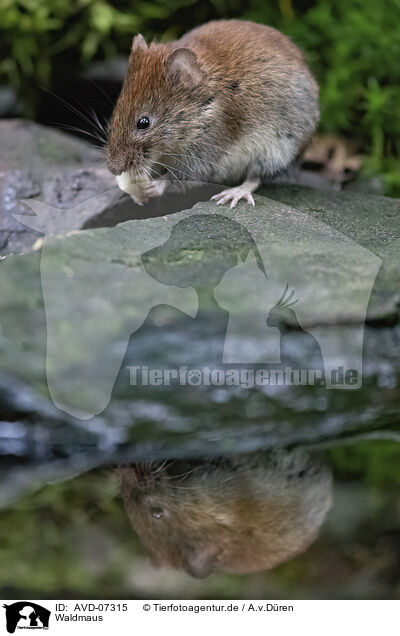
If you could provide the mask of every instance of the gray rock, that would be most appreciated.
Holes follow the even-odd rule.
[[[75,138],[47,127],[21,120],[2,120],[0,124],[0,143],[2,150],[0,161],[0,252],[4,254],[18,252],[31,246],[40,235],[14,218],[14,215],[33,214],[20,199],[37,198],[58,209],[63,217],[63,210],[68,210],[71,215],[75,206],[97,193],[114,187],[114,181],[105,170],[101,152],[92,146]],[[109,203],[115,203],[115,192],[110,192]],[[86,219],[77,219],[78,228],[83,226]]]
[[[256,208],[241,203],[232,211],[207,201],[192,208],[193,200],[207,198],[215,189],[153,201],[142,209],[120,196],[94,148],[53,130],[21,122],[1,123],[3,191],[0,200],[5,258],[0,263],[0,370],[1,452],[35,464],[34,482],[38,482],[37,463],[46,464],[46,479],[75,472],[102,462],[180,456],[228,454],[278,446],[333,444],[355,435],[398,435],[400,357],[399,304],[400,221],[398,200],[360,194],[323,191],[291,185],[274,185],[256,194]],[[175,369],[282,369],[282,364],[298,369],[318,369],[322,360],[329,372],[339,366],[362,372],[362,383],[341,390],[315,385],[221,385],[217,381],[196,385],[196,373],[186,385],[132,385],[128,367],[136,365],[158,370]],[[38,236],[45,236],[38,249],[30,249]],[[13,215],[29,214],[22,226]],[[26,473],[18,472],[18,483],[26,484]],[[280,313],[298,297],[299,302]],[[23,248],[27,253],[10,255]]]
[[[382,264],[370,303],[369,312],[369,320],[390,320],[394,322],[398,320],[399,312],[400,289],[399,285],[400,269],[400,203],[398,199],[350,192],[332,192],[326,193],[316,189],[293,186],[272,186],[263,190],[264,195],[294,207],[308,216],[319,220],[354,240],[382,259]]]

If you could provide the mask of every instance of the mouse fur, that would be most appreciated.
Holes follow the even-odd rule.
[[[252,192],[291,165],[309,143],[319,121],[318,86],[309,69],[299,48],[285,35],[268,26],[240,20],[223,20],[210,22],[191,31],[175,42],[147,44],[141,35],[134,37],[126,77],[111,119],[106,150],[107,164],[121,188],[129,192],[139,204],[180,184],[203,182],[234,186],[214,196],[218,204],[231,201],[231,208],[242,198],[253,204]],[[144,129],[137,128],[139,120],[146,124],[148,118],[150,124]]]

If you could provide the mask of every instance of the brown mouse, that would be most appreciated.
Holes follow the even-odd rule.
[[[119,186],[140,203],[163,193],[168,186],[203,182],[234,186],[214,196],[218,204],[231,201],[231,208],[242,198],[254,205],[252,194],[259,186],[290,166],[309,142],[319,120],[318,87],[298,47],[280,32],[268,26],[240,20],[222,20],[210,22],[191,31],[175,42],[147,44],[141,34],[134,37],[126,77],[111,119],[106,150],[108,168],[116,175]]]
[[[154,564],[182,569],[196,577],[204,577],[215,571],[234,573],[244,573],[267,570],[303,551],[315,539],[331,505],[331,472],[300,449],[292,452],[276,451],[203,461],[171,461],[158,464],[131,465],[119,469],[123,498],[132,524],[150,553]]]

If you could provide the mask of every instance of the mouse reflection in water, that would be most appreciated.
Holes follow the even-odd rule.
[[[276,451],[201,461],[167,460],[157,464],[136,464],[118,468],[125,506],[133,527],[148,550],[154,565],[172,567],[184,570],[193,576],[203,578],[216,571],[231,573],[246,573],[267,570],[305,550],[316,537],[331,505],[331,476],[328,468],[321,465],[300,449],[292,452]]]

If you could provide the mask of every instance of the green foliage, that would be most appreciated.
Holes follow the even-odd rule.
[[[321,129],[327,132],[343,134],[359,141],[369,158],[365,165],[366,175],[381,174],[388,193],[400,194],[400,118],[396,115],[400,99],[400,29],[400,4],[399,0],[284,0],[251,0],[245,4],[232,0],[82,0],[0,0],[0,80],[9,82],[17,88],[26,106],[33,112],[38,86],[51,85],[52,78],[67,68],[81,68],[94,58],[103,59],[128,52],[132,36],[140,31],[150,38],[168,39],[176,37],[196,25],[214,18],[241,17],[272,25],[286,33],[303,48],[320,84],[322,113]]]
[[[286,12],[270,21],[303,48],[320,85],[321,107],[321,129],[329,133],[338,133],[359,141],[368,156],[364,169],[366,176],[381,174],[386,193],[400,196],[400,119],[397,114],[400,101],[400,33],[398,26],[400,19],[400,2],[396,0],[372,0],[368,2],[361,0],[317,0],[316,2],[308,1],[279,3],[281,7],[286,6]],[[262,22],[265,11],[263,0],[255,0],[253,8],[246,13],[246,17]]]
[[[2,565],[0,577],[0,589],[12,588],[32,594],[39,591],[48,597],[66,590],[74,589],[82,595],[95,596],[100,592],[103,596],[112,597],[114,585],[124,571],[129,553],[137,543],[117,494],[116,482],[112,474],[98,472],[83,475],[78,479],[45,487],[31,496],[18,502],[6,511],[1,510],[0,539],[0,561]]]
[[[400,481],[400,448],[398,444],[388,441],[377,441],[375,442],[366,442],[354,445],[333,448],[328,453],[329,459],[336,475],[343,479],[358,479],[362,478],[367,484],[378,489],[383,489],[387,487],[398,488]]]

